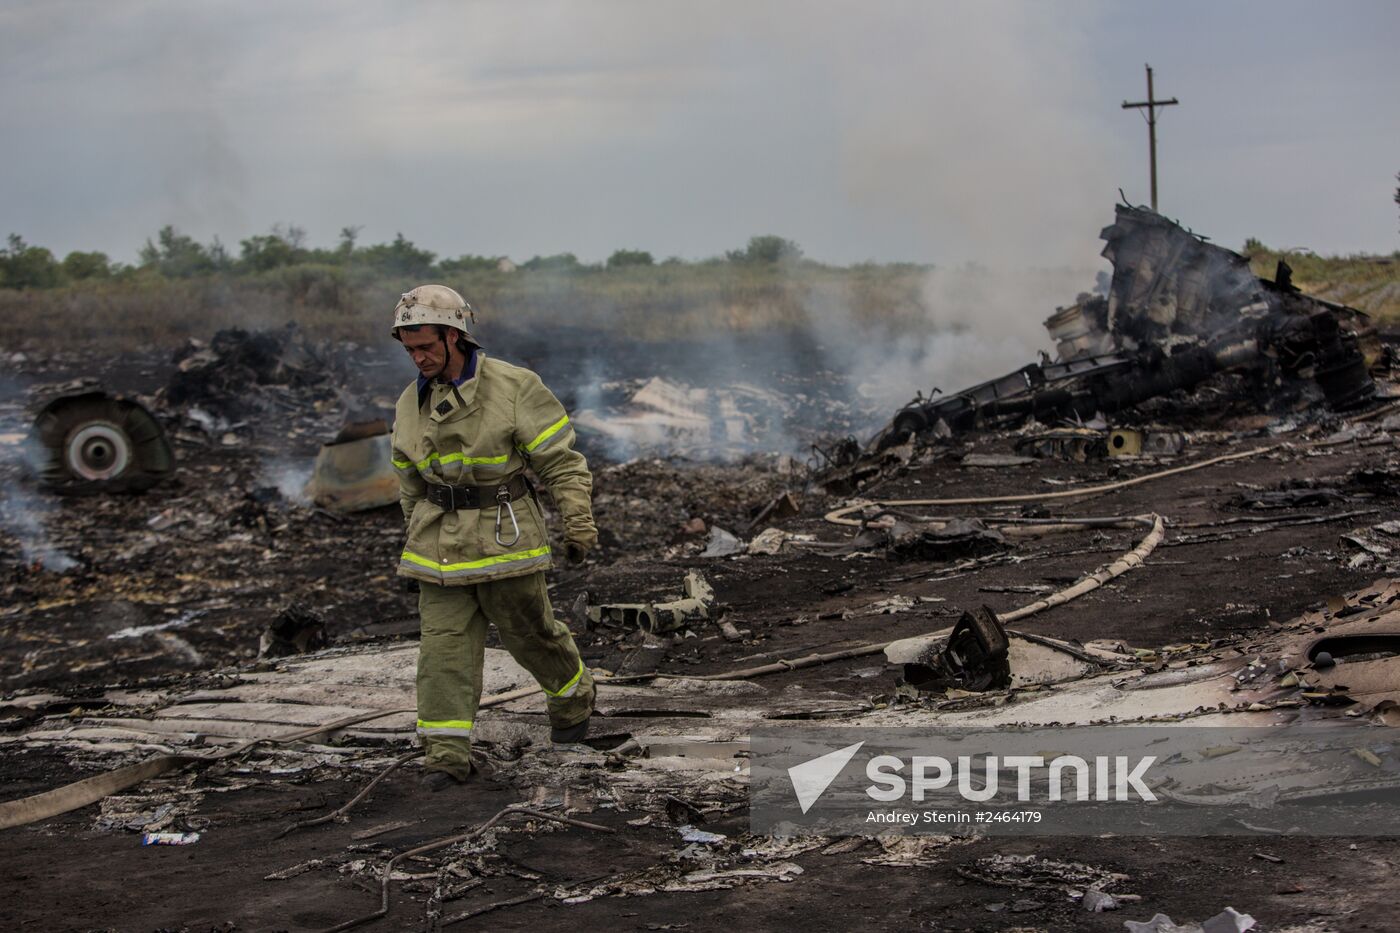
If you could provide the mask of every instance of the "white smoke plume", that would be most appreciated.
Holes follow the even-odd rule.
[[[37,564],[50,571],[63,574],[78,566],[78,562],[54,542],[47,527],[47,520],[54,511],[53,506],[36,498],[19,482],[6,483],[0,493],[0,530],[15,539],[20,547],[22,560],[28,564]]]
[[[264,461],[256,481],[256,485],[275,488],[284,500],[300,506],[310,506],[312,502],[305,490],[314,470],[314,461],[305,459],[293,460],[279,458]]]

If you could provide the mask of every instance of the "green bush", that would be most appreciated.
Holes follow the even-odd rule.
[[[498,270],[507,257],[492,257],[466,254],[453,259],[443,259],[437,265],[438,271],[446,275],[480,272],[493,272]]]
[[[803,252],[795,242],[775,235],[752,236],[744,250],[732,250],[726,253],[726,257],[730,262],[764,264],[773,264],[783,261],[795,261],[801,259]]]
[[[428,278],[434,266],[436,254],[427,250],[419,249],[399,231],[392,242],[353,250],[350,254],[351,261],[367,266],[384,275],[416,280]]]
[[[65,281],[64,270],[47,248],[27,245],[18,234],[10,234],[6,248],[0,251],[0,284],[7,288],[50,288],[60,285]]]
[[[566,252],[549,256],[536,255],[522,264],[520,268],[533,272],[575,272],[586,268],[573,253]]]
[[[156,271],[168,278],[186,278],[227,269],[230,265],[226,252],[216,238],[209,247],[203,246],[187,235],[181,234],[171,225],[167,225],[158,232],[155,241],[148,239],[138,254],[142,266]]]
[[[105,253],[73,251],[66,256],[62,263],[63,273],[69,281],[81,281],[110,278],[113,273],[112,265]]]
[[[650,252],[642,250],[619,249],[610,255],[606,262],[606,268],[615,269],[633,266],[654,266],[654,258]]]

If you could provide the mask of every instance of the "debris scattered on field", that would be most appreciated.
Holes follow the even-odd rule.
[[[792,542],[801,542],[810,543],[816,540],[816,535],[787,532],[776,528],[769,528],[753,538],[747,546],[746,552],[751,555],[777,555],[783,552],[786,545]]]
[[[862,864],[895,867],[927,867],[940,862],[939,854],[953,842],[952,837],[932,835],[893,835],[876,837],[873,841],[880,849],[879,854],[861,857]]]
[[[712,526],[706,548],[699,556],[708,558],[729,556],[739,553],[745,549],[743,543],[731,533],[717,526]]]
[[[604,437],[614,458],[652,455],[659,451],[705,459],[732,459],[756,449],[755,440],[780,434],[787,419],[795,413],[789,401],[771,392],[752,385],[735,384],[722,389],[686,386],[658,376],[641,383],[611,410],[580,409],[571,416],[577,429]]]
[[[165,405],[183,409],[197,408],[229,423],[252,414],[283,409],[279,389],[290,389],[314,398],[332,398],[339,379],[331,378],[336,370],[330,357],[308,340],[295,323],[290,323],[280,332],[251,332],[237,328],[218,331],[207,343],[192,338],[173,358],[178,368],[160,394]]]
[[[1130,880],[1128,875],[1083,863],[1042,857],[1035,855],[1005,855],[997,854],[978,859],[969,864],[958,866],[957,871],[964,878],[989,884],[1019,888],[1053,887],[1092,888],[1100,891],[1115,884]]]
[[[756,509],[751,510],[754,514],[746,533],[751,533],[753,529],[767,522],[779,521],[799,515],[801,510],[799,501],[790,490],[785,489],[782,493]]]
[[[337,513],[350,513],[398,504],[399,498],[398,478],[392,464],[392,443],[388,424],[382,417],[348,422],[333,440],[323,445],[317,455],[304,495],[317,505]]]
[[[330,642],[326,622],[319,613],[301,604],[292,604],[279,613],[260,638],[258,658],[270,658],[309,653],[327,647]]]
[[[308,872],[332,865],[330,860],[319,858],[315,858],[297,864],[285,869],[268,874],[262,879],[266,881],[286,880]]]
[[[1010,686],[1011,670],[1008,659],[1009,643],[1006,631],[991,608],[984,606],[963,614],[941,648],[923,660],[904,664],[903,680],[920,691],[955,689],[973,691],[983,691]]]
[[[192,845],[200,840],[201,834],[197,832],[180,833],[176,832],[148,832],[142,836],[142,846],[159,845],[176,846]]]
[[[997,454],[974,454],[963,456],[962,462],[964,466],[979,468],[1004,468],[1025,466],[1035,463],[1035,458],[1027,456],[1021,456]]]
[[[146,833],[157,833],[165,831],[194,815],[202,796],[198,794],[185,794],[175,797],[165,794],[147,795],[109,795],[101,801],[99,814],[93,824],[93,828],[100,831],[125,830]]]
[[[1092,887],[1085,890],[1081,899],[1081,904],[1086,911],[1093,913],[1101,913],[1107,911],[1120,909],[1121,904],[1120,897],[1107,893]]]
[[[716,618],[717,608],[713,589],[701,573],[690,571],[683,579],[683,597],[674,600],[658,603],[626,603],[589,605],[585,593],[574,608],[575,615],[582,617],[590,628],[616,626],[651,633],[665,633],[694,627],[695,623],[706,622]]]
[[[709,845],[721,843],[728,839],[725,835],[697,829],[689,825],[683,825],[677,828],[684,842]]]
[[[1159,913],[1146,922],[1124,921],[1125,928],[1131,933],[1245,933],[1256,926],[1255,919],[1246,914],[1241,914],[1231,907],[1227,907],[1225,910],[1200,924],[1190,923],[1179,925],[1172,921],[1169,916]]]

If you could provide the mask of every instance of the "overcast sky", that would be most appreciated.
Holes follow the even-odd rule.
[[[761,232],[791,237],[817,259],[1046,264],[1093,263],[1120,187],[1138,204],[1148,201],[1146,123],[1120,103],[1145,96],[1144,62],[1155,66],[1158,95],[1179,97],[1158,126],[1162,212],[1235,249],[1248,237],[1322,252],[1391,251],[1400,246],[1394,191],[1400,164],[1400,4],[1393,2],[765,2],[484,2],[0,0],[0,113],[5,153],[0,179],[4,229],[56,250],[101,249],[124,262],[162,224],[230,244],[279,222],[304,226],[312,244],[332,246],[342,226],[363,225],[361,243],[388,240],[398,231],[442,255],[572,253],[596,261],[620,246],[695,259],[720,253]]]

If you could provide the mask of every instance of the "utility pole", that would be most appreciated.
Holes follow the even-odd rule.
[[[1157,108],[1178,104],[1179,102],[1175,97],[1165,100],[1159,100],[1154,97],[1153,80],[1153,70],[1148,64],[1146,68],[1148,99],[1142,102],[1123,102],[1122,109],[1139,109],[1146,108],[1149,133],[1151,207],[1155,213],[1158,209],[1157,167],[1156,152],[1156,126]]]

